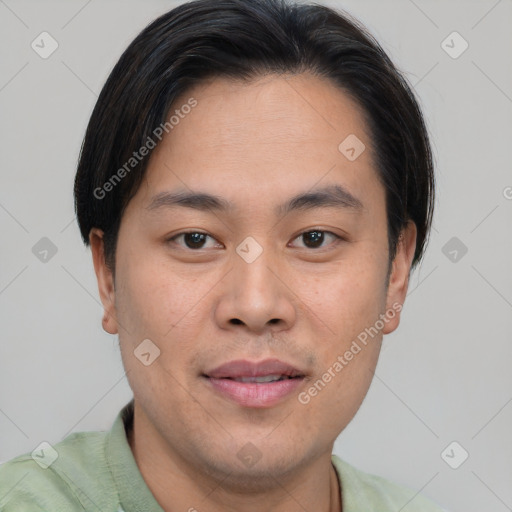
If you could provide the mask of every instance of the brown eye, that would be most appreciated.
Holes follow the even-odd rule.
[[[316,248],[322,245],[324,238],[324,233],[321,231],[311,231],[302,234],[302,238],[306,246],[310,248]]]
[[[187,233],[185,234],[184,235],[184,239],[185,243],[189,248],[193,249],[202,248],[203,245],[206,239],[206,235],[202,233]]]
[[[208,239],[216,242],[214,238],[209,235],[205,233],[199,232],[193,232],[192,231],[178,234],[168,240],[174,242],[186,249],[190,249],[195,250],[207,248],[205,245]],[[181,243],[180,238],[182,241]]]
[[[341,237],[331,232],[322,230],[318,230],[317,229],[304,232],[295,239],[295,241],[300,240],[305,248],[314,249],[318,249],[323,248],[329,246],[323,243],[331,237],[336,242],[342,240]]]

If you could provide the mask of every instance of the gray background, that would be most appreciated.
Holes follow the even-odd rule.
[[[437,162],[438,198],[432,237],[423,265],[414,273],[399,330],[386,338],[374,381],[360,412],[336,442],[335,452],[356,466],[410,486],[453,511],[512,511],[512,342],[512,235],[512,176],[509,156],[512,139],[512,1],[349,0],[327,4],[347,9],[367,25],[415,87],[428,119]],[[131,398],[117,347],[117,338],[102,332],[100,305],[89,251],[82,246],[73,212],[72,185],[80,144],[94,103],[108,73],[128,43],[151,20],[178,3],[167,1],[0,1],[0,93],[2,154],[0,201],[1,248],[0,299],[2,338],[0,349],[0,461],[34,449],[42,440],[54,444],[72,431],[108,429],[121,406]],[[48,31],[60,46],[48,59],[42,59],[30,46],[42,31]],[[455,30],[469,43],[469,48],[456,59],[447,54],[441,43]],[[460,444],[444,458],[456,466],[464,448],[470,457],[455,470],[440,455],[453,440]],[[47,236],[58,250],[45,256],[38,241]],[[461,49],[462,41],[448,38],[452,53]]]

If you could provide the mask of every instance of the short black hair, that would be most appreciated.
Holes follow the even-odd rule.
[[[420,107],[405,77],[397,69],[379,44],[360,23],[349,15],[318,4],[296,3],[286,0],[195,0],[180,5],[155,20],[138,35],[124,52],[108,77],[92,113],[82,145],[74,187],[75,208],[82,237],[87,246],[92,227],[103,229],[107,265],[114,271],[116,243],[123,210],[139,188],[150,158],[134,159],[133,154],[153,140],[155,128],[165,124],[172,103],[193,86],[208,78],[223,77],[246,81],[270,74],[296,74],[307,72],[328,79],[356,102],[362,111],[370,132],[374,158],[380,180],[385,188],[390,264],[394,258],[401,232],[409,220],[417,226],[417,240],[412,267],[422,258],[431,227],[434,204],[434,178],[432,154],[427,130]]]

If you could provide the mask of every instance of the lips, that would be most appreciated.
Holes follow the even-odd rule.
[[[253,362],[245,360],[235,360],[222,365],[206,373],[207,376],[213,378],[229,378],[233,379],[266,377],[271,376],[280,376],[290,378],[305,376],[302,372],[296,368],[288,364],[277,359],[269,359],[259,362]]]
[[[207,378],[212,389],[217,393],[246,407],[269,407],[278,403],[293,392],[303,383],[305,376],[304,372],[293,366],[277,359],[270,359],[259,362],[253,362],[245,360],[231,361],[205,373],[203,377]]]

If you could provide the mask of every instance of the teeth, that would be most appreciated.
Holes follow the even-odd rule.
[[[266,375],[268,376],[252,377],[241,377],[231,379],[238,382],[249,383],[265,383],[272,382],[285,379],[290,377],[282,375]]]

